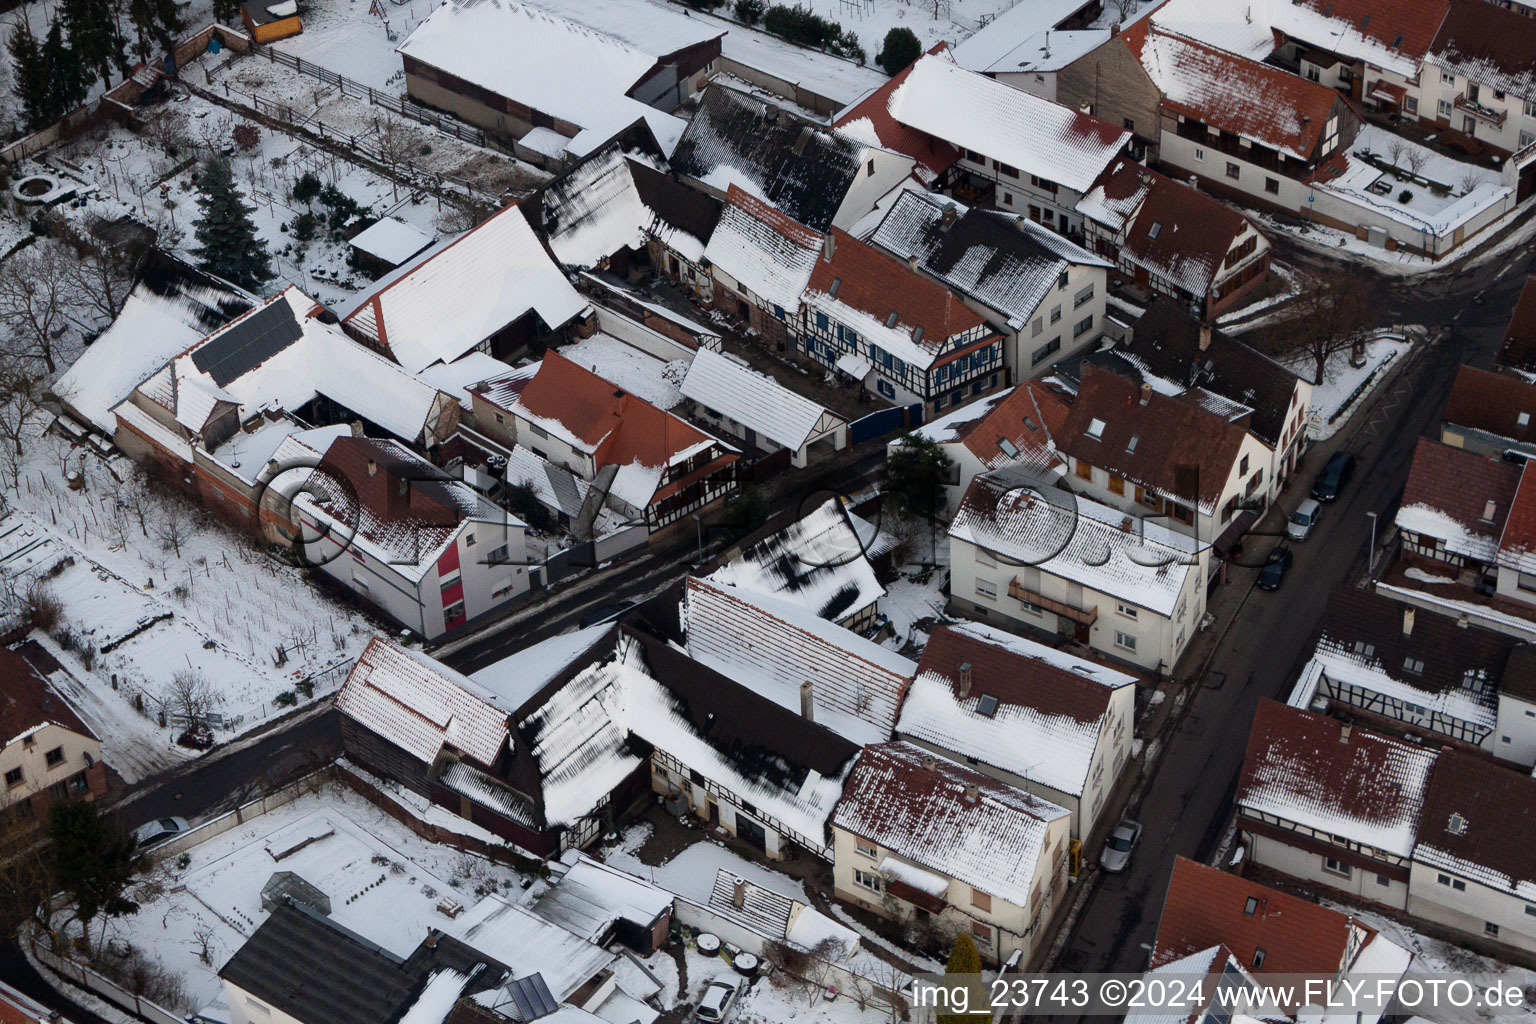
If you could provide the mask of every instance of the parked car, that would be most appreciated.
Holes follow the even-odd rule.
[[[1301,502],[1289,518],[1286,529],[1287,536],[1292,540],[1305,541],[1316,526],[1321,514],[1322,507],[1319,501],[1310,498]]]
[[[1273,591],[1279,588],[1293,561],[1293,552],[1284,545],[1277,545],[1269,553],[1257,579],[1257,585],[1260,589]]]
[[[189,830],[190,826],[187,820],[181,817],[165,817],[148,822],[136,828],[132,834],[139,849],[146,850],[160,845]]]
[[[1331,456],[1314,482],[1311,492],[1313,498],[1323,502],[1335,501],[1352,475],[1356,461],[1355,457],[1347,451],[1338,451]]]
[[[695,1019],[710,1024],[717,1024],[725,1020],[727,1015],[734,1006],[741,990],[742,979],[728,975],[714,978],[709,984],[695,1009]]]
[[[635,602],[631,600],[621,600],[599,606],[591,610],[580,619],[580,626],[584,628],[608,622],[616,619],[635,606]]]
[[[1132,853],[1142,834],[1142,825],[1135,820],[1123,819],[1115,826],[1110,835],[1100,856],[1100,867],[1107,872],[1117,873],[1123,871],[1128,867]]]

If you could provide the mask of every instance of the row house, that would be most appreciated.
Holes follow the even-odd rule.
[[[1536,141],[1536,23],[1518,13],[1501,9],[1488,10],[1488,4],[1474,0],[1450,0],[1444,19],[1424,60],[1420,81],[1417,117],[1438,127],[1452,129],[1503,155],[1523,153]]]
[[[908,190],[898,196],[868,241],[953,291],[1005,338],[1004,362],[1013,381],[1047,373],[1053,365],[1090,349],[1103,335],[1107,294],[1107,262],[1024,217],[989,210],[966,209],[954,201],[926,193]]]
[[[989,206],[1025,217],[1069,237],[1082,238],[1084,226],[1076,205],[1111,164],[1130,151],[1133,132],[1072,108],[1026,93],[959,66],[948,53],[922,56],[902,86],[889,97],[889,113],[898,123],[955,147],[960,157],[934,186],[965,203]]]
[[[1501,633],[1474,626],[1469,621],[1366,590],[1340,587],[1329,599],[1314,651],[1291,695],[1290,705],[1325,712],[1336,711],[1395,734],[1487,753],[1527,769],[1536,764],[1536,693],[1530,676],[1533,647]]]
[[[1066,809],[1071,814],[1070,833],[1076,846],[1092,834],[1132,754],[1136,677],[981,623],[961,623],[936,629],[925,648],[896,727],[897,738],[982,772]]]
[[[8,738],[0,751],[0,824],[23,822],[45,823],[50,805],[72,799],[93,800],[107,793],[107,765],[102,759],[100,739],[25,653],[0,648],[0,732]]]
[[[714,504],[736,489],[737,449],[617,386],[552,350],[537,363],[476,384],[470,389],[477,428],[499,443],[524,446],[538,457],[594,485],[590,497],[633,519],[644,519],[652,534]]]
[[[835,228],[824,238],[821,257],[816,261],[803,297],[799,333],[804,355],[861,383],[866,389],[895,404],[921,403],[933,414],[1008,384],[1006,340],[990,323],[949,289],[870,245]]]
[[[1043,484],[1036,477],[1002,469],[973,480],[950,527],[951,604],[968,617],[1036,631],[1044,637],[1062,637],[1141,671],[1170,673],[1192,639],[1205,611],[1209,545],[1180,532]]]
[[[798,341],[801,299],[822,251],[823,236],[734,185],[730,185],[722,212],[703,254],[712,278],[710,305],[715,309],[742,322],[763,341],[783,352]]]
[[[833,819],[835,895],[884,917],[970,934],[986,963],[1038,962],[1055,912],[1067,902],[1070,814],[1061,807],[967,767],[903,742],[865,747],[853,769]]]

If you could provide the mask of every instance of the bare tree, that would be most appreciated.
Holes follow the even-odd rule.
[[[1119,17],[1119,20],[1123,23],[1129,20],[1130,15],[1136,11],[1138,0],[1111,0],[1110,6],[1114,9]]]
[[[1335,274],[1303,289],[1295,305],[1300,315],[1280,326],[1279,331],[1288,350],[1307,355],[1313,366],[1312,382],[1315,386],[1324,383],[1330,361],[1335,354],[1348,350],[1357,358],[1363,354],[1364,343],[1369,331],[1376,323],[1374,303],[1370,290],[1361,275]]]
[[[382,117],[375,120],[378,154],[385,164],[391,179],[394,200],[398,201],[399,181],[401,168],[407,164],[421,142],[398,118]]]
[[[18,488],[25,457],[26,445],[32,441],[36,421],[43,411],[40,379],[34,374],[21,370],[0,370],[0,470],[12,491]]]
[[[163,697],[164,706],[171,714],[180,715],[190,724],[202,721],[211,709],[214,695],[212,687],[202,675],[190,667],[174,673]]]
[[[231,142],[233,129],[236,123],[234,115],[216,116],[211,114],[198,120],[193,129],[194,136],[209,150],[210,155],[217,155]]]
[[[177,559],[181,557],[180,547],[187,539],[191,528],[190,519],[181,501],[171,500],[163,503],[158,517],[156,535],[160,542],[163,550],[172,551]]]
[[[1483,180],[1482,175],[1477,170],[1468,170],[1460,179],[1458,183],[1462,195],[1466,195],[1475,189],[1479,183]]]
[[[1388,159],[1394,168],[1398,167],[1403,157],[1406,147],[1405,141],[1401,138],[1393,136],[1386,148],[1386,152]]]
[[[214,940],[216,935],[214,928],[207,924],[202,924],[193,931],[191,943],[200,960],[204,965],[213,966],[213,958],[217,951]]]
[[[70,240],[71,258],[67,271],[69,284],[101,325],[109,324],[121,310],[132,284],[133,254],[117,249],[98,234],[104,226],[100,218],[92,218],[84,235],[74,235]]]
[[[1410,172],[1413,176],[1418,176],[1427,162],[1430,152],[1419,146],[1406,147],[1404,158]]]
[[[13,352],[42,361],[49,375],[56,371],[59,345],[69,325],[72,289],[69,279],[70,257],[64,243],[45,238],[15,253],[0,263],[0,323],[11,335]]]
[[[145,115],[142,123],[146,137],[167,155],[174,157],[193,145],[189,119],[181,110],[170,104],[164,104]]]

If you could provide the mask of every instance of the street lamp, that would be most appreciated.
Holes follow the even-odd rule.
[[[1371,542],[1368,550],[1367,577],[1373,577],[1374,559],[1376,535],[1376,530],[1378,514],[1374,511],[1368,511],[1366,514],[1371,523]]]

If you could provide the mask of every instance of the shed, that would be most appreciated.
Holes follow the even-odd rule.
[[[351,261],[359,269],[379,277],[397,268],[432,245],[435,240],[433,236],[394,217],[383,217],[350,239]]]
[[[273,3],[267,3],[262,0],[247,0],[241,7],[241,20],[247,32],[255,42],[265,44],[299,34],[302,30],[302,24],[299,16],[297,0],[279,0]]]

